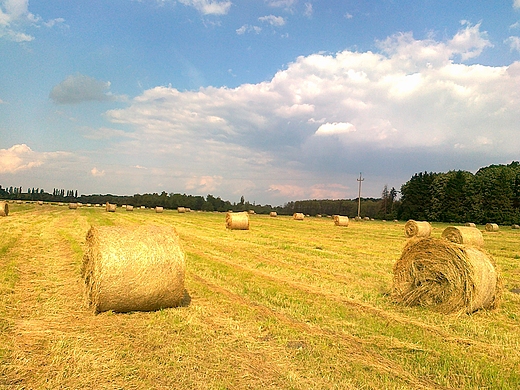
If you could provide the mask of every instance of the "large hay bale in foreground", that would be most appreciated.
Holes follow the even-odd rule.
[[[85,297],[88,305],[97,313],[110,310],[117,312],[149,311],[181,305],[184,293],[185,255],[181,247],[177,233],[173,227],[166,226],[138,225],[129,227],[114,226],[92,227],[87,234],[85,255],[83,259],[82,274],[85,284]]]
[[[334,217],[334,224],[337,226],[348,226],[349,224],[349,220],[348,216],[344,216],[336,215]]]
[[[226,212],[226,228],[234,230],[249,230],[249,214],[246,212],[235,213],[231,212]]]
[[[410,238],[413,237],[425,238],[430,236],[432,228],[429,222],[425,221],[408,220],[406,223],[404,228],[406,237]]]
[[[442,232],[441,237],[458,244],[470,245],[478,247],[484,247],[484,241],[483,236],[480,230],[474,227],[464,226],[451,226],[453,227],[448,227]]]
[[[5,217],[8,216],[9,212],[9,208],[8,203],[4,201],[0,201],[0,215],[1,217]]]
[[[492,309],[497,307],[500,300],[502,287],[500,276],[494,265],[493,259],[481,249],[475,247],[456,244],[443,239],[427,238],[406,246],[400,258],[394,265],[393,290],[392,295],[396,301],[409,306],[418,305],[431,308],[436,311],[444,313],[471,313],[479,309]]]
[[[485,230],[488,232],[498,232],[499,230],[499,226],[495,223],[487,223],[485,226]]]
[[[293,215],[293,219],[296,220],[304,220],[304,214],[302,213],[294,213]]]

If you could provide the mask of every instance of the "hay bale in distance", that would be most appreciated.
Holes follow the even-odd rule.
[[[296,220],[304,220],[304,214],[302,213],[294,213],[293,215],[293,219]]]
[[[69,203],[69,209],[77,209],[78,207],[78,203],[71,202],[73,203]]]
[[[133,211],[134,207],[131,205],[126,205],[126,211]]]
[[[484,244],[483,236],[480,230],[474,227],[464,226],[452,226],[448,227],[442,232],[441,237],[451,242],[459,244],[470,245],[483,248]]]
[[[269,215],[271,217],[277,217],[277,212],[273,211],[271,211]]]
[[[250,225],[249,220],[249,214],[246,212],[235,213],[231,212],[226,212],[226,228],[233,230],[249,230]]]
[[[514,224],[510,227],[513,229],[520,229],[520,225],[516,224]]]
[[[164,209],[162,206],[156,206],[155,208],[155,212],[158,213],[163,213]]]
[[[181,304],[184,294],[185,256],[175,229],[169,226],[136,225],[134,226],[113,226],[91,227],[86,238],[86,249],[81,270],[85,285],[85,297],[88,305],[97,313],[110,310],[115,312],[148,311],[178,306]]]
[[[469,222],[464,225],[467,227],[471,227],[475,228],[476,226],[476,224],[471,222]]]
[[[499,226],[495,223],[487,223],[485,226],[485,230],[488,232],[498,232],[499,230]]]
[[[337,226],[348,226],[349,224],[349,220],[348,216],[344,216],[336,215],[334,217],[334,224]]]
[[[407,245],[403,251],[401,257],[394,265],[393,290],[392,295],[396,301],[409,306],[420,305],[442,313],[471,313],[479,309],[492,309],[497,307],[501,296],[502,286],[499,274],[495,268],[493,259],[480,248],[456,244],[444,239],[431,238],[419,239],[412,245]]]
[[[40,200],[36,202],[38,203],[37,204],[41,206],[45,203],[44,202]]]
[[[180,207],[180,205],[177,209],[178,213],[185,213],[186,211],[185,207]]]
[[[407,238],[416,237],[425,238],[430,236],[432,228],[429,222],[425,221],[420,221],[408,220],[405,225],[404,230],[405,228],[405,234]]]
[[[109,212],[115,212],[117,207],[117,205],[115,204],[110,204],[108,201],[106,204],[106,211]]]
[[[9,207],[8,203],[4,201],[0,201],[0,217],[4,217],[8,216],[9,212]]]

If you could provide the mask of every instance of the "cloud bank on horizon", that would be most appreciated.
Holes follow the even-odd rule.
[[[511,33],[520,29],[512,23],[508,29],[508,37],[498,41],[482,28],[485,19],[476,24],[463,19],[454,33],[437,40],[433,33],[419,40],[412,32],[397,32],[374,41],[372,50],[343,49],[335,51],[316,51],[298,56],[261,81],[240,82],[234,87],[210,82],[197,88],[182,88],[167,84],[142,88],[133,98],[120,87],[107,77],[95,77],[81,67],[53,81],[46,93],[48,102],[41,103],[45,118],[41,127],[18,136],[3,137],[0,141],[0,184],[69,188],[77,188],[84,193],[184,192],[203,195],[210,193],[232,201],[244,196],[259,203],[280,204],[289,200],[309,198],[352,198],[357,196],[357,177],[361,171],[367,179],[363,184],[365,196],[378,197],[384,184],[398,188],[418,171],[476,170],[481,166],[518,160],[520,120],[520,38]],[[277,35],[276,30],[286,28],[298,11],[305,20],[317,19],[318,4],[286,1],[266,1],[264,11],[227,29],[235,38]],[[27,1],[11,0],[0,2],[0,38],[21,42],[24,33],[22,21],[43,24],[43,18],[29,12]],[[200,31],[224,29],[224,20],[239,6],[230,1],[180,0],[175,9],[181,6],[195,10],[203,19]],[[500,65],[485,64],[478,58],[500,45],[507,49],[512,60]],[[0,91],[0,111],[16,105],[16,100]],[[346,9],[341,19],[346,23],[357,18]],[[55,143],[41,140],[38,130],[55,139]],[[12,131],[8,124],[0,127],[2,134]],[[287,39],[287,32],[280,32],[276,39]],[[195,67],[183,58],[186,69]],[[511,7],[519,9],[520,3],[515,0]]]

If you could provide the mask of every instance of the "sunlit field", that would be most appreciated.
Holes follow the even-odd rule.
[[[460,316],[440,314],[421,307],[404,307],[391,302],[392,268],[405,244],[404,222],[351,221],[348,227],[335,226],[331,218],[306,217],[302,222],[287,216],[250,215],[250,230],[226,230],[225,214],[195,212],[180,214],[169,209],[160,214],[148,210],[105,212],[104,208],[82,207],[74,211],[59,205],[11,204],[9,216],[0,218],[0,389],[386,389],[520,389],[520,295],[514,292],[520,288],[520,231],[501,225],[499,232],[483,232],[486,250],[495,258],[505,283],[502,303],[498,309]],[[184,306],[149,312],[95,314],[85,305],[80,271],[87,232],[91,225],[125,225],[132,224],[175,225],[187,258],[185,287],[191,300]],[[432,235],[438,237],[447,224],[434,224]]]

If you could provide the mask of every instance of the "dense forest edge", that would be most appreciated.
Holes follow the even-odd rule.
[[[297,211],[309,215],[343,215],[354,217],[358,215],[358,205],[360,206],[359,215],[364,218],[409,220],[409,219],[459,223],[470,222],[481,224],[491,222],[499,224],[520,224],[520,163],[514,161],[507,165],[492,165],[479,169],[475,174],[460,170],[443,173],[423,172],[414,174],[410,180],[401,186],[400,191],[384,186],[380,198],[340,199],[320,199],[292,201],[280,206],[263,205],[247,202],[242,195],[239,202],[231,202],[209,194],[205,197],[176,193],[151,193],[122,196],[108,194],[78,195],[77,190],[54,189],[50,194],[39,188],[28,188],[25,193],[21,187],[13,187],[3,188],[0,184],[0,199],[28,201],[61,202],[75,202],[87,204],[103,204],[107,202],[123,205],[143,206],[150,208],[158,206],[170,209],[185,207],[197,211],[253,211],[258,214],[267,214],[274,210],[281,215],[291,215]]]

